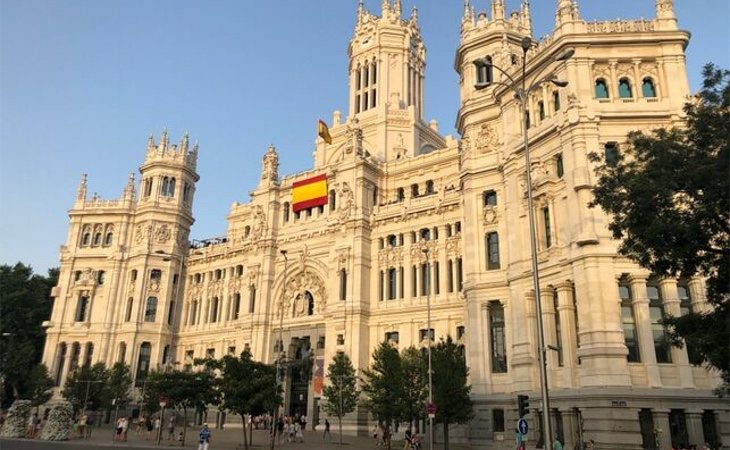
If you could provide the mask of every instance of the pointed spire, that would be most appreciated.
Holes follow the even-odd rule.
[[[163,152],[167,149],[169,141],[167,128],[165,127],[162,133],[160,140],[160,145],[159,143],[160,148]]]
[[[521,12],[522,26],[528,31],[529,35],[532,35],[532,24],[529,0],[522,0]]]
[[[462,22],[464,22],[468,20],[470,16],[470,4],[469,0],[464,0],[464,12],[462,20]]]
[[[416,6],[415,5],[412,7],[410,19],[409,20],[412,25],[418,25],[418,10]]]
[[[129,175],[127,184],[126,185],[123,192],[123,197],[126,198],[133,199],[135,196],[135,175],[132,171]]]
[[[557,6],[556,17],[556,27],[564,23],[569,22],[573,20],[578,18],[578,8],[577,1],[565,0],[558,0]]]
[[[87,193],[87,181],[88,177],[86,173],[82,173],[81,178],[79,185],[77,189],[77,200],[81,201],[85,201]]]
[[[492,20],[505,20],[505,7],[504,0],[492,0],[491,5]]]
[[[656,15],[658,19],[674,19],[676,18],[673,6],[673,0],[656,0]]]
[[[398,18],[400,18],[402,13],[402,7],[401,0],[395,0],[394,3],[394,7],[393,9]]]
[[[358,0],[357,13],[357,22],[360,23],[364,15],[365,10],[364,9],[364,5],[363,0]]]
[[[186,131],[183,136],[180,143],[179,147],[181,155],[182,154],[186,154],[188,149],[189,143],[189,135],[187,131]]]
[[[388,11],[389,13],[391,9],[390,4],[390,0],[382,0],[381,7],[381,16],[385,16]]]
[[[154,139],[152,134],[150,134],[149,138],[148,136],[147,146],[147,150],[148,152],[155,149],[155,144]]]

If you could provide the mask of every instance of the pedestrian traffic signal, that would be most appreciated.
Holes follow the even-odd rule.
[[[525,415],[529,413],[529,396],[525,395],[518,395],[518,409],[519,417],[521,418]]]

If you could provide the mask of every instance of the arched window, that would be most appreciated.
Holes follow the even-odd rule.
[[[90,367],[92,362],[94,347],[93,343],[89,342],[86,345],[84,362],[83,363],[83,367]]]
[[[251,227],[247,225],[244,229],[244,238],[245,238],[249,237],[251,229]]]
[[[99,285],[103,285],[105,281],[105,271],[102,270],[98,272],[97,277],[97,282]]]
[[[168,177],[164,177],[162,178],[161,187],[161,195],[163,196],[167,196],[168,189],[169,183],[169,179]]]
[[[558,91],[554,91],[552,95],[553,95],[553,101],[554,111],[559,111],[561,107],[560,100],[560,96]]]
[[[629,79],[624,77],[619,80],[618,90],[620,98],[632,98],[633,96],[631,86]]]
[[[411,185],[411,195],[413,198],[417,198],[419,195],[419,188],[418,184],[415,184],[415,183]]]
[[[482,59],[475,62],[476,74],[476,88],[482,88],[487,86],[493,82],[493,71],[492,60],[491,56],[487,56]]]
[[[136,269],[133,269],[130,274],[130,280],[131,282],[135,282],[137,278],[138,272]]]
[[[176,196],[175,195],[176,180],[173,176],[173,178],[170,178],[168,186],[167,196],[172,197]]]
[[[404,190],[402,187],[398,187],[400,188],[397,188],[397,201],[399,202],[403,202],[405,199],[405,195]]]
[[[140,348],[137,366],[137,370],[135,380],[135,386],[142,387],[149,371],[150,364],[151,350],[151,344],[148,342],[143,342],[140,346]]]
[[[217,322],[218,316],[219,299],[218,297],[214,297],[211,303],[210,318],[210,322],[212,323]]]
[[[108,232],[106,235],[104,242],[105,247],[106,246],[110,246],[112,244],[113,240],[113,234],[112,232]]]
[[[101,232],[97,232],[94,236],[92,246],[97,246],[101,245],[102,240],[102,236]]]
[[[361,75],[360,68],[359,66],[355,72],[355,85],[357,90],[359,90],[361,87]]]
[[[334,189],[333,189],[329,191],[329,210],[333,212],[336,208],[336,193]]]
[[[393,248],[397,246],[397,239],[396,235],[392,234],[390,235],[388,235],[387,238],[386,237],[388,247]]]
[[[309,291],[305,291],[303,295],[304,295],[304,300],[306,308],[306,315],[310,315],[309,316],[313,315],[314,311],[314,299],[312,295]],[[302,299],[302,296],[301,294],[297,296],[297,300],[299,300],[295,303],[299,303]]]
[[[88,232],[87,232],[83,234],[81,241],[81,246],[87,246],[90,244],[91,238],[91,234]]]
[[[648,98],[656,98],[656,92],[654,84],[651,78],[648,77],[643,79],[642,84],[642,93],[643,97]]]
[[[430,195],[434,193],[434,184],[432,180],[427,180],[426,185],[425,195]]]
[[[609,99],[609,94],[608,90],[607,85],[604,79],[600,78],[595,81],[595,97],[598,99]]]
[[[545,119],[545,109],[544,102],[539,100],[538,105],[539,117],[540,121],[541,121]]]
[[[347,290],[347,273],[345,269],[341,269],[339,273],[339,287],[340,297],[339,295],[340,300],[346,300]]]
[[[147,300],[145,309],[144,320],[146,322],[155,322],[156,317],[157,303],[157,297],[151,296]]]
[[[69,366],[69,373],[74,372],[79,366],[79,361],[81,348],[79,342],[74,342],[71,347],[70,361]]]
[[[490,232],[485,236],[487,255],[487,269],[492,270],[500,268],[499,238],[497,232]]]
[[[151,194],[152,190],[152,178],[148,178],[144,180],[144,196],[148,198]]]
[[[419,232],[420,240],[422,240],[427,241],[431,239],[430,230],[427,228],[422,228]]]
[[[488,306],[489,322],[489,330],[491,353],[491,369],[492,373],[507,373],[507,367],[506,340],[505,327],[504,308],[499,301],[490,301]]]
[[[129,297],[127,303],[125,316],[125,320],[126,322],[130,322],[131,321],[134,299],[131,297]]]
[[[185,182],[184,184],[183,193],[183,201],[187,202],[189,199],[190,191],[191,187],[189,183]]]
[[[119,347],[117,361],[120,362],[124,363],[125,362],[126,352],[126,343],[124,342],[119,343]]]

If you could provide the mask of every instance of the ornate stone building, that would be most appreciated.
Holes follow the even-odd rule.
[[[671,441],[702,444],[730,440],[729,406],[711,394],[719,377],[692,364],[692,349],[668,347],[658,319],[662,314],[707,309],[702,279],[659,279],[617,254],[602,211],[588,208],[595,176],[586,154],[604,151],[608,158],[620,151],[628,131],[680,124],[689,93],[684,52],[690,34],[678,29],[671,0],[656,0],[656,19],[597,22],[582,20],[576,1],[557,0],[554,31],[527,50],[526,79],[528,85],[551,73],[569,84],[561,89],[547,80],[530,92],[529,129],[542,298],[533,295],[521,115],[509,79],[522,80],[522,38],[532,35],[529,2],[507,16],[503,0],[492,0],[490,13],[479,12],[466,0],[455,62],[461,101],[456,124],[462,140],[440,135],[436,123],[423,121],[425,49],[415,8],[406,19],[399,0],[383,0],[380,17],[359,6],[349,51],[349,112],[332,115],[331,142],[317,140],[312,170],[280,177],[277,151],[272,145],[263,156],[261,175],[249,201],[232,205],[225,237],[188,245],[195,189],[197,148],[188,149],[188,136],[172,146],[165,132],[157,143],[150,137],[138,189],[132,174],[120,200],[88,199],[85,175],[72,210],[67,244],[61,248],[61,271],[43,359],[60,385],[79,364],[127,362],[140,383],[151,368],[192,370],[192,358],[236,354],[248,348],[256,359],[272,362],[283,346],[289,360],[313,357],[314,377],[288,376],[286,410],[306,412],[317,421],[323,368],[337,351],[345,351],[359,369],[368,365],[373,348],[385,339],[402,348],[450,335],[465,346],[476,412],[473,422],[456,430],[460,439],[492,448],[511,448],[517,393],[532,396],[532,441],[538,440],[539,381],[535,301],[541,301],[548,352],[547,362],[555,432],[569,448],[582,438],[615,448],[669,448]],[[315,177],[326,180],[325,198],[309,207],[296,207],[292,191]],[[556,55],[573,48],[573,58],[555,63]],[[432,332],[426,327],[428,300],[431,304]]]

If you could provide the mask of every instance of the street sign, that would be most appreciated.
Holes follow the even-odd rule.
[[[161,408],[164,408],[166,406],[167,402],[167,401],[166,397],[159,397],[159,404]]]
[[[432,402],[428,402],[427,405],[426,409],[429,416],[434,415],[435,415],[436,411],[436,405]]]
[[[528,425],[527,421],[523,418],[520,418],[517,423],[517,430],[520,434],[524,435],[527,434],[528,430]]]

